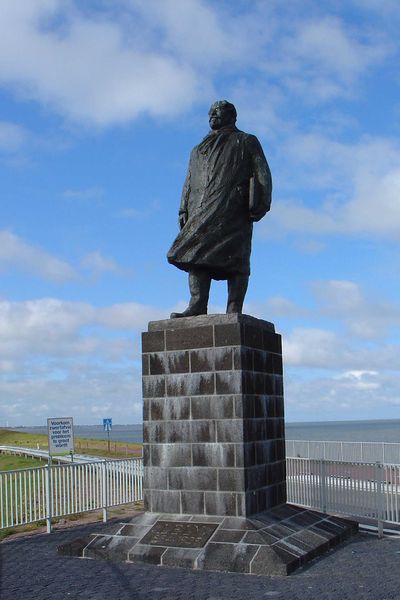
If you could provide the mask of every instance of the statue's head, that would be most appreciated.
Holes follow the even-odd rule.
[[[208,111],[210,128],[214,130],[218,130],[222,127],[235,124],[237,118],[237,114],[235,106],[231,103],[225,100],[221,100],[213,103]]]

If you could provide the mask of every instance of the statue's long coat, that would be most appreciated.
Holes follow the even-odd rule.
[[[270,208],[272,184],[270,170],[259,141],[255,136],[242,132],[232,125],[212,132],[192,151],[188,171],[183,190],[179,214],[185,216],[187,220],[171,247],[167,255],[168,261],[182,270],[206,269],[214,279],[226,279],[235,274],[250,274],[250,257],[253,222],[261,219]]]

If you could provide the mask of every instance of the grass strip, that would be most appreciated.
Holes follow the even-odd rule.
[[[108,451],[108,444],[107,440],[80,438],[76,437],[74,441],[75,443],[75,452],[81,454],[87,455],[102,456],[106,458],[130,458],[141,457],[142,453],[142,444],[138,443],[122,442],[110,442],[110,451]],[[23,432],[19,432],[3,428],[0,431],[0,445],[6,445],[23,447],[46,450],[48,449],[48,439],[46,434],[34,434]]]

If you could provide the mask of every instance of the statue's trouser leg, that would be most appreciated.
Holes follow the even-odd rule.
[[[207,314],[207,309],[210,289],[211,281],[210,275],[204,271],[191,271],[189,274],[189,288],[191,296],[187,312],[193,315]]]
[[[248,287],[249,275],[234,275],[228,279],[228,290],[227,313],[242,313],[242,309],[246,292]]]
[[[191,297],[188,308],[183,313],[172,313],[170,318],[179,318],[207,314],[207,310],[211,281],[211,277],[207,272],[199,270],[200,271],[193,271],[189,272],[189,288]]]

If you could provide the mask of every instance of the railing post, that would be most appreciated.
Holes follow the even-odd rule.
[[[375,470],[376,478],[376,500],[377,516],[378,536],[379,538],[383,537],[383,517],[384,519],[383,510],[383,464],[378,462],[377,461]]]
[[[103,522],[107,522],[107,512],[108,500],[107,487],[108,483],[107,478],[107,462],[105,459],[102,464],[102,478],[103,500]]]
[[[319,469],[320,489],[321,493],[320,495],[321,511],[325,513],[326,512],[327,500],[326,477],[326,464],[324,460],[319,460]]]
[[[51,461],[50,459],[46,467],[46,517],[47,533],[51,533],[52,529],[51,501],[52,494],[51,477]]]

